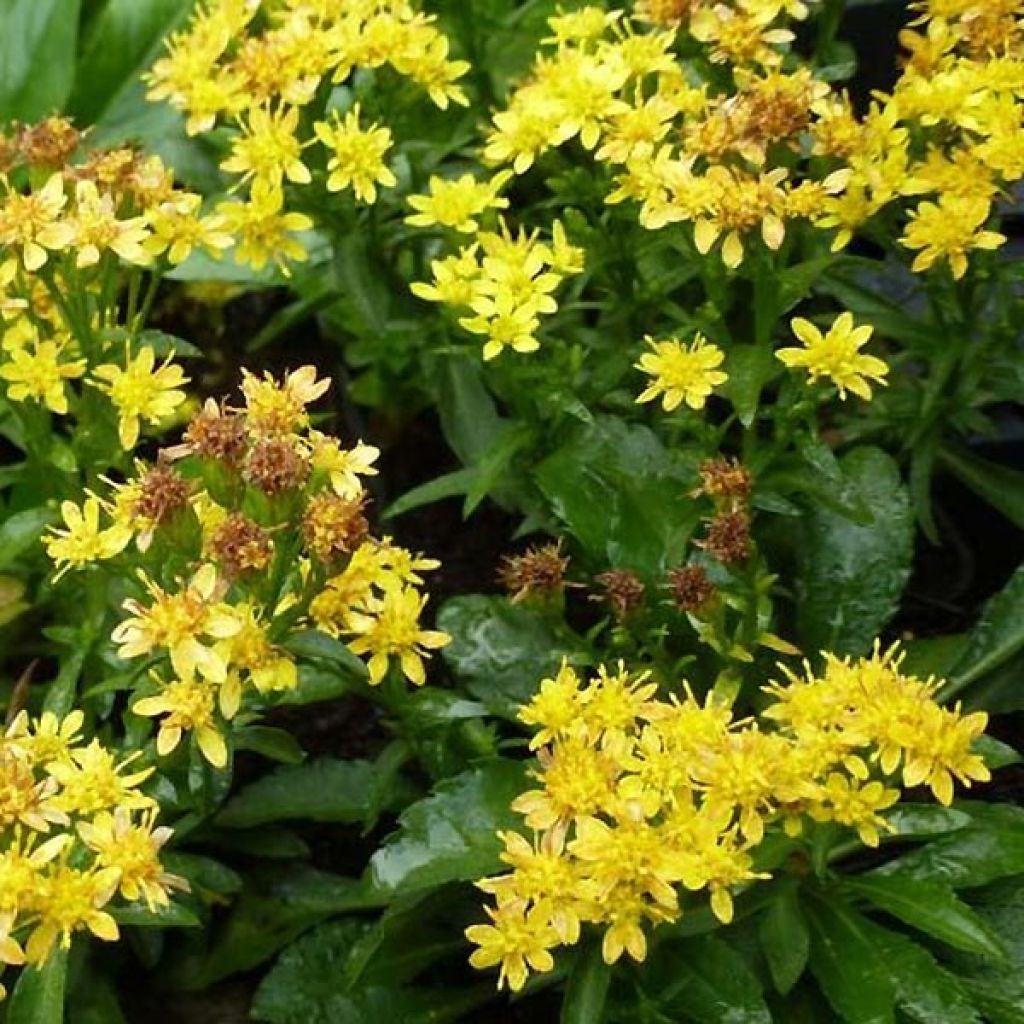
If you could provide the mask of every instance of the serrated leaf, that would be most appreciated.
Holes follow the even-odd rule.
[[[500,868],[499,854],[502,847],[496,835],[497,830],[515,827],[522,820],[508,808],[512,801],[526,786],[525,764],[507,760],[494,760],[485,762],[437,786],[433,794],[407,808],[399,818],[399,828],[371,858],[370,867],[375,886],[383,892],[396,896],[456,881],[475,880]]]
[[[866,447],[852,450],[840,460],[843,476],[857,494],[872,517],[870,523],[860,524],[826,509],[816,508],[808,513],[799,552],[798,599],[798,626],[805,650],[828,650],[842,654],[863,654],[893,615],[910,573],[914,528],[909,502],[895,462],[880,450]]]
[[[865,876],[844,880],[843,889],[868,901],[873,905],[907,924],[936,938],[955,948],[996,959],[1004,959],[1005,953],[997,937],[968,905],[958,899],[951,888],[942,882],[904,877]]]

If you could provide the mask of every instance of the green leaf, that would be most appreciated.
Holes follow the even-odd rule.
[[[1021,763],[1022,757],[1013,747],[990,736],[982,735],[976,739],[972,745],[973,752],[981,755],[987,767],[994,771],[1015,764]]]
[[[960,693],[968,686],[996,669],[1024,648],[1024,565],[1020,565],[1004,588],[986,603],[978,623],[971,632],[964,650],[949,672],[949,681],[939,694],[940,699],[947,700]]]
[[[1015,525],[1024,529],[1024,472],[999,465],[980,458],[965,451],[943,448],[938,453],[939,462],[948,469],[964,484],[998,510]]]
[[[936,836],[948,834],[969,826],[972,821],[971,817],[963,811],[934,804],[918,804],[901,802],[884,815],[892,830],[887,834],[898,840],[930,839]]]
[[[798,603],[798,624],[804,648],[811,651],[828,650],[842,654],[863,654],[893,615],[910,573],[914,528],[909,502],[894,460],[878,449],[867,447],[853,450],[839,461],[843,475],[870,513],[871,521],[862,525],[826,509],[816,508],[809,512],[799,552]]]
[[[771,1024],[772,1018],[764,999],[759,981],[742,956],[726,942],[716,936],[709,935],[659,944],[654,953],[640,970],[640,983],[646,999],[656,1004],[660,1015],[657,1020],[691,1019],[702,1024]]]
[[[452,636],[451,643],[443,649],[442,656],[460,683],[493,713],[515,718],[520,706],[530,700],[539,687],[541,680],[557,671],[563,657],[573,659],[582,645],[575,636],[537,612],[496,596],[469,595],[449,600],[439,609],[437,627]]]
[[[900,877],[868,876],[843,881],[843,890],[868,901],[873,905],[907,924],[936,938],[955,948],[996,959],[1005,959],[1005,952],[997,937],[968,905],[959,900],[949,886],[938,881]]]
[[[15,986],[8,1005],[4,1024],[60,1024],[64,1019],[64,1006],[67,969],[67,953],[58,944],[41,968],[29,967],[24,968]]]
[[[92,19],[82,43],[76,70],[74,87],[67,109],[81,125],[95,123],[119,92],[146,68],[161,49],[164,36],[181,21],[193,4],[193,0],[148,0],[144,4],[134,0],[107,0],[99,15]]]
[[[387,508],[383,514],[383,519],[392,519],[412,510],[449,498],[467,494],[478,474],[476,468],[464,468],[443,475],[411,489],[402,495]]]
[[[688,540],[698,520],[698,504],[683,499],[695,480],[695,460],[689,462],[668,451],[658,437],[644,426],[628,425],[618,418],[598,417],[591,425],[583,426],[563,445],[538,466],[534,475],[553,512],[593,557],[619,567],[632,569],[651,581],[682,561]]]
[[[508,427],[508,422],[499,416],[494,401],[483,382],[483,372],[477,358],[463,355],[441,358],[437,371],[436,392],[436,404],[445,438],[464,466],[473,466],[495,443]]]
[[[508,760],[495,760],[485,762],[437,786],[434,793],[405,810],[399,820],[400,827],[371,858],[370,866],[375,886],[383,892],[396,896],[456,881],[474,880],[500,869],[499,854],[502,847],[496,831],[519,826],[521,819],[509,809],[510,802],[526,787],[525,765]]]
[[[761,947],[767,961],[776,989],[782,994],[788,993],[803,974],[808,963],[810,940],[807,924],[799,906],[796,887],[790,886],[781,890],[762,915],[760,920],[759,935]]]
[[[316,630],[308,630],[289,637],[282,646],[297,657],[329,662],[356,679],[363,680],[367,678],[366,665],[341,641]]]
[[[810,968],[833,1008],[849,1024],[893,1024],[895,1017],[895,989],[887,967],[871,934],[870,922],[839,899],[814,898],[805,904],[811,935]]]
[[[273,760],[292,765],[301,763],[305,758],[305,752],[293,735],[283,729],[262,725],[250,725],[236,729],[233,734],[235,751],[251,751]]]
[[[317,870],[300,863],[275,865],[272,869],[249,871],[245,887],[210,952],[179,970],[175,980],[185,988],[200,989],[234,973],[251,969],[269,958],[311,927],[334,915],[375,908],[383,904],[381,897],[365,880],[344,877]]]
[[[7,517],[0,526],[0,569],[5,569],[12,565],[18,558],[37,543],[47,527],[56,520],[55,510],[45,505],[15,513]]]
[[[728,379],[724,387],[725,393],[732,403],[743,426],[748,427],[752,424],[756,415],[762,389],[781,368],[781,364],[775,359],[770,346],[738,345],[728,349],[726,365]]]
[[[80,4],[80,0],[0,0],[0,125],[15,119],[25,122],[33,122],[62,109],[73,84]]]
[[[337,665],[318,663],[299,663],[298,668],[298,685],[292,689],[275,694],[275,705],[288,706],[300,706],[334,700],[352,691],[359,681],[353,672],[346,670],[340,671]]]
[[[600,1024],[603,1018],[611,976],[611,969],[603,959],[600,942],[590,941],[580,948],[569,976],[560,1012],[560,1024]]]
[[[230,799],[215,821],[218,826],[230,828],[246,828],[285,820],[304,819],[323,822],[357,823],[366,820],[373,806],[392,808],[400,802],[403,789],[395,780],[382,780],[375,764],[365,760],[341,760],[333,758],[320,758],[300,764],[283,766],[244,788]],[[378,792],[383,781],[387,792]]]
[[[198,895],[209,894],[219,897],[232,895],[242,890],[243,880],[238,873],[215,859],[201,855],[172,851],[162,855],[162,860],[168,870],[187,879],[190,884],[190,890]]]
[[[172,901],[168,906],[151,911],[145,904],[132,904],[127,906],[107,908],[112,917],[120,924],[141,927],[198,927],[201,923],[198,917],[188,908]]]

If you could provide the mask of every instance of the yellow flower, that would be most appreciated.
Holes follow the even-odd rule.
[[[990,212],[990,200],[980,197],[968,197],[945,194],[940,196],[937,203],[923,202],[911,213],[901,243],[909,249],[920,250],[912,264],[912,270],[918,272],[926,270],[942,258],[948,260],[955,279],[960,279],[966,272],[969,252],[973,249],[996,249],[1005,243],[1006,237],[998,232],[981,229]]]
[[[558,943],[558,935],[538,908],[528,911],[526,901],[519,900],[508,903],[496,909],[486,908],[492,924],[472,925],[465,930],[466,939],[480,947],[470,956],[470,963],[475,967],[482,969],[500,964],[499,987],[507,984],[513,992],[519,991],[525,983],[530,968],[543,973],[553,969],[554,962],[549,950]]]
[[[486,336],[482,357],[486,360],[494,359],[508,347],[521,354],[536,351],[541,346],[535,335],[539,327],[536,304],[532,302],[520,303],[516,297],[506,292],[494,296],[480,295],[472,301],[471,306],[474,316],[461,318],[459,324],[469,332]]]
[[[429,227],[435,225],[452,228],[460,233],[474,233],[479,225],[476,218],[489,209],[506,209],[509,201],[497,194],[511,176],[510,172],[496,174],[490,181],[477,181],[473,175],[468,173],[454,179],[445,179],[435,175],[430,176],[427,195],[410,195],[407,202],[417,212],[405,218],[407,224],[419,227]]]
[[[299,184],[308,184],[311,180],[310,172],[301,159],[302,145],[296,137],[299,114],[298,107],[283,108],[276,111],[267,108],[259,107],[249,113],[248,122],[240,118],[240,134],[233,139],[231,156],[220,164],[222,170],[241,175],[243,182],[255,177],[274,186],[280,186],[283,179]]]
[[[856,829],[862,842],[871,847],[879,846],[880,830],[891,830],[891,826],[877,813],[892,806],[900,797],[899,791],[886,788],[882,782],[876,780],[861,784],[857,781],[839,773],[831,773],[825,781],[819,801],[809,809],[810,816],[818,821],[833,821]]]
[[[65,345],[55,339],[31,342],[31,346],[11,352],[9,360],[0,367],[0,377],[8,382],[7,396],[14,401],[36,400],[58,415],[65,415],[69,409],[64,381],[83,377],[88,364],[85,359],[63,360]]]
[[[341,498],[350,499],[358,497],[364,491],[360,476],[375,476],[379,471],[372,465],[379,458],[380,450],[373,446],[364,444],[360,439],[352,449],[343,449],[337,439],[312,430],[309,434],[309,440],[312,446],[311,459],[314,470],[326,473],[330,480],[332,489]]]
[[[217,725],[215,712],[216,702],[216,687],[212,683],[193,678],[176,680],[162,685],[160,694],[137,700],[132,707],[133,713],[146,717],[166,716],[160,722],[157,737],[157,753],[165,757],[175,750],[186,732],[194,733],[199,748],[204,758],[214,767],[222,768],[227,764],[228,754],[226,742]]]
[[[472,301],[476,292],[475,286],[480,274],[477,242],[456,253],[430,262],[433,283],[415,282],[411,285],[411,291],[418,297],[426,301],[439,302],[458,307],[468,307]]]
[[[327,167],[328,172],[327,189],[333,193],[351,186],[357,198],[368,204],[375,203],[377,196],[377,184],[392,188],[398,181],[384,162],[384,157],[392,145],[390,129],[373,124],[364,130],[359,123],[359,107],[357,103],[342,120],[336,112],[332,121],[322,121],[314,123],[314,134],[331,153]]]
[[[143,244],[149,234],[143,217],[118,220],[113,199],[108,194],[101,195],[93,181],[84,180],[77,182],[75,192],[75,208],[69,222],[74,233],[70,243],[77,249],[76,266],[82,268],[96,265],[105,251],[112,251],[124,261],[136,264],[146,264],[151,260]]]
[[[289,274],[285,260],[302,262],[309,256],[305,247],[294,235],[313,228],[312,218],[297,212],[283,212],[284,197],[281,190],[258,178],[253,182],[248,201],[229,201],[219,204],[217,210],[224,220],[225,231],[237,237],[236,261],[260,271],[271,261],[277,263],[285,275]]]
[[[852,313],[844,312],[837,317],[825,335],[813,324],[802,318],[794,318],[791,322],[792,329],[804,347],[791,347],[779,349],[775,356],[788,367],[804,367],[813,383],[819,377],[828,377],[837,386],[841,398],[845,399],[847,389],[868,401],[873,394],[868,379],[884,384],[889,369],[882,360],[859,352],[873,334],[873,328],[867,324],[855,328]]]
[[[67,201],[62,176],[58,173],[51,176],[41,189],[24,194],[11,190],[0,205],[0,245],[20,248],[24,267],[30,272],[38,270],[48,261],[48,250],[60,250],[68,246],[74,236],[74,228],[59,219]]]
[[[415,685],[422,685],[425,681],[423,658],[429,650],[446,646],[451,639],[446,633],[421,629],[419,619],[428,597],[420,595],[413,586],[388,586],[378,607],[370,613],[355,612],[350,616],[349,627],[357,636],[347,644],[355,654],[369,654],[368,667],[371,685],[377,685],[384,679],[392,655],[399,658],[402,673]]]
[[[187,381],[180,367],[174,364],[170,355],[157,368],[155,352],[150,346],[143,346],[134,358],[126,347],[126,364],[124,368],[114,364],[104,364],[94,369],[95,385],[109,396],[119,414],[119,439],[125,450],[131,451],[139,441],[141,423],[156,425],[167,418],[185,401],[186,395],[181,388]]]
[[[150,767],[126,774],[122,772],[140,755],[137,751],[118,763],[112,752],[104,747],[96,738],[86,746],[72,749],[67,760],[53,761],[46,765],[46,772],[60,784],[60,790],[54,797],[54,806],[68,813],[89,814],[119,806],[131,808],[143,808],[153,805],[153,799],[137,791],[137,787],[151,775],[155,768]]]
[[[107,869],[98,871],[82,870],[61,864],[51,873],[40,875],[38,881],[39,888],[34,901],[38,922],[28,939],[25,949],[26,959],[30,964],[41,965],[47,958],[56,942],[66,949],[70,947],[72,933],[83,928],[105,941],[115,941],[120,933],[113,917],[102,910],[117,890],[117,870]]]
[[[128,524],[115,524],[102,530],[99,523],[100,503],[96,497],[88,497],[80,509],[74,502],[64,501],[61,506],[61,513],[67,529],[52,528],[49,535],[44,540],[48,556],[58,565],[56,580],[72,568],[78,568],[89,563],[110,558],[123,551],[131,540],[132,530]]]
[[[330,379],[316,380],[316,366],[307,365],[289,373],[280,383],[267,373],[261,378],[243,368],[242,392],[245,400],[246,424],[249,429],[262,434],[289,434],[299,432],[308,426],[309,418],[306,406],[323,396],[330,387]]]
[[[663,408],[670,413],[684,402],[692,409],[702,409],[713,390],[728,379],[728,374],[717,369],[724,361],[724,353],[713,344],[709,344],[699,331],[690,344],[685,345],[675,339],[656,341],[648,335],[644,338],[654,351],[643,354],[635,367],[654,379],[637,399],[638,403],[653,401],[661,397]]]
[[[167,254],[168,261],[174,266],[184,262],[195,248],[200,247],[213,257],[218,257],[233,244],[232,235],[226,230],[227,222],[223,215],[218,214],[202,217],[199,213],[203,197],[194,193],[181,193],[171,199],[158,204],[147,211],[146,217],[152,233],[143,244],[148,252],[153,255]]]

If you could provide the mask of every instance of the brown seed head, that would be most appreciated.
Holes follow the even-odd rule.
[[[528,549],[524,554],[505,556],[499,568],[498,579],[516,602],[533,595],[550,596],[562,587],[566,570],[569,564],[569,557],[561,555],[561,542],[554,543]]]
[[[304,515],[302,526],[304,540],[308,549],[323,562],[330,562],[353,552],[363,543],[369,532],[369,526],[363,512],[365,504],[365,494],[353,499],[342,498],[331,492],[324,492],[311,499]]]
[[[712,601],[716,593],[715,585],[709,580],[705,571],[701,566],[687,566],[669,570],[668,579],[676,605],[683,612],[697,613]]]
[[[33,125],[20,126],[17,136],[17,145],[23,162],[33,168],[62,168],[81,143],[82,135],[67,118],[55,116],[45,119]]]
[[[184,442],[191,452],[201,457],[213,459],[235,466],[241,462],[245,454],[247,443],[243,417],[209,400],[203,408],[190,422],[184,433]]]
[[[732,565],[744,562],[750,554],[750,517],[745,509],[738,509],[721,513],[709,521],[707,538],[696,543],[717,560],[726,565]]]
[[[140,493],[134,504],[135,513],[155,524],[163,523],[175,513],[186,506],[190,492],[189,482],[172,467],[165,462],[159,461],[145,473],[140,482]]]
[[[311,470],[310,463],[286,438],[268,437],[257,442],[248,453],[244,468],[244,478],[268,495],[273,495],[302,486],[308,478]]]
[[[270,532],[239,512],[233,512],[215,531],[210,542],[211,554],[228,576],[236,577],[246,572],[264,570],[270,563],[273,553],[273,547]]]
[[[637,575],[629,570],[621,569],[612,569],[595,577],[595,582],[601,586],[603,593],[591,595],[591,600],[603,600],[607,602],[616,618],[621,621],[643,604],[646,587]]]
[[[745,504],[749,499],[752,487],[751,473],[736,460],[719,456],[704,461],[699,468],[700,484],[694,495],[705,495],[718,499],[724,499],[730,503]]]

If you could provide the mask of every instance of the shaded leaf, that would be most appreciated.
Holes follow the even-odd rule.
[[[10,998],[4,1024],[60,1024],[64,1019],[64,1004],[67,973],[67,952],[57,946],[42,967],[27,967],[22,970]]]
[[[759,936],[762,950],[768,963],[776,989],[784,995],[790,991],[805,971],[809,957],[810,939],[808,928],[799,904],[795,887],[788,887],[781,890],[760,918]]]

